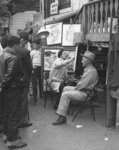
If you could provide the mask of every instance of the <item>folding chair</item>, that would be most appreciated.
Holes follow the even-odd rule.
[[[76,117],[77,117],[79,113],[82,113],[84,109],[89,108],[90,108],[91,112],[92,117],[93,115],[93,120],[96,121],[95,114],[95,107],[94,103],[96,99],[96,92],[95,88],[91,90],[89,90],[85,89],[86,94],[87,92],[87,96],[85,100],[86,101],[77,101],[73,102],[79,107],[75,107],[73,112],[75,112],[74,117],[73,115],[72,121],[74,121]],[[72,101],[71,104],[73,103]]]

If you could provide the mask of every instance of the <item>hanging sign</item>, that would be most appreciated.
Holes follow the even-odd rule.
[[[58,14],[58,2],[53,2],[52,4],[51,2],[50,9],[50,13],[51,15]]]

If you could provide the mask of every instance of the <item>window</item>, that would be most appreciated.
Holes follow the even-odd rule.
[[[62,9],[67,8],[71,6],[71,0],[59,0],[59,9]]]

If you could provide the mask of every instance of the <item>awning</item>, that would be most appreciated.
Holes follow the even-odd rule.
[[[76,10],[76,11],[69,12],[56,15],[49,17],[46,19],[44,19],[44,23],[47,25],[48,24],[50,24],[62,21],[63,20],[69,18],[78,14],[80,10]]]

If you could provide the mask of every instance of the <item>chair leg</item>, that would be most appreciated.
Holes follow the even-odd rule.
[[[51,104],[53,104],[54,98],[54,94],[51,90]]]
[[[83,103],[81,108],[81,104],[74,116],[72,120],[73,121],[74,121],[78,114],[81,113],[82,113],[83,109],[84,111],[84,107],[85,103],[84,105]]]
[[[46,86],[46,90],[45,94],[44,107],[46,108],[47,96],[47,90],[48,92],[47,88],[47,84]]]
[[[91,115],[93,116],[93,120],[96,121],[95,115],[95,111],[92,101],[91,103]]]
[[[80,112],[80,110],[78,110],[73,117],[72,121],[74,121],[77,116]]]

